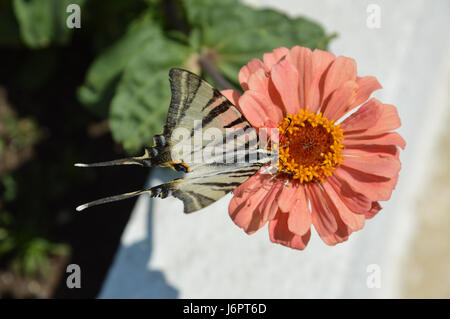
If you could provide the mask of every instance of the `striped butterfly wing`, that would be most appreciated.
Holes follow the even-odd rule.
[[[221,198],[241,184],[257,172],[260,166],[259,164],[235,166],[227,165],[213,167],[203,170],[198,170],[188,174],[183,178],[161,185],[161,194],[164,194],[164,187],[169,191],[167,195],[171,195],[183,201],[185,213],[191,213],[210,205]],[[154,196],[158,196],[156,192]],[[159,196],[163,198],[166,196]]]
[[[194,121],[201,121],[204,127],[215,127],[225,131],[226,128],[251,128],[251,126],[245,118],[234,105],[230,102],[216,89],[196,75],[183,69],[174,68],[170,70],[169,75],[172,97],[164,130],[164,135],[169,137],[174,128],[184,127],[192,130]]]
[[[172,98],[163,135],[171,151],[171,162],[175,165],[183,164],[181,168],[188,168],[188,172],[184,178],[162,185],[160,195],[155,192],[152,196],[160,196],[171,195],[183,201],[185,213],[193,212],[209,205],[221,198],[238,186],[258,171],[260,164],[243,157],[238,161],[238,156],[251,152],[256,152],[258,145],[258,138],[256,133],[245,118],[234,105],[230,102],[217,90],[194,74],[181,69],[171,69],[170,76]],[[207,142],[201,137],[210,130],[215,134],[215,140]],[[181,135],[175,134],[176,130],[181,131]],[[180,149],[180,153],[174,152],[175,148]],[[212,148],[208,152],[204,151],[208,147]],[[175,170],[181,167],[175,166]]]
[[[153,197],[165,198],[169,196],[173,196],[183,201],[185,213],[191,213],[209,205],[221,198],[255,174],[261,166],[263,162],[256,159],[259,148],[258,135],[238,109],[217,90],[196,75],[188,71],[175,68],[170,71],[170,78],[172,98],[165,126],[162,134],[154,136],[155,146],[146,149],[144,156],[91,164],[75,164],[82,167],[120,165],[134,164],[151,167],[156,166],[167,166],[179,171],[183,171],[187,173],[184,177],[149,189],[108,197],[79,206],[76,210],[81,210],[91,206],[123,199],[146,193]],[[209,141],[204,141],[203,137],[209,132],[211,137]]]
[[[248,151],[256,152],[258,145],[258,138],[256,132],[236,107],[217,90],[194,74],[182,69],[171,69],[170,76],[172,98],[163,134],[168,141],[171,152],[171,161],[176,162],[182,162],[188,164],[191,172],[198,168],[204,169],[205,161],[223,162],[222,156],[232,156],[246,147]],[[223,154],[217,154],[217,158],[211,158],[205,159],[205,147],[214,147],[223,146]],[[212,135],[217,139],[212,144],[202,139],[203,134]],[[190,149],[190,153],[177,154],[175,148],[181,151],[184,146]]]

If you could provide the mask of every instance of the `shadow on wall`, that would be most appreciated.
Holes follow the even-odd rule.
[[[146,232],[147,236],[142,240],[135,243],[129,246],[121,246],[115,258],[115,261],[107,277],[99,298],[178,298],[180,292],[168,283],[162,271],[149,269],[148,265],[152,255],[153,245],[153,208],[155,199],[151,198],[147,198],[149,205],[140,205],[148,208],[146,215],[147,226]],[[152,175],[152,180],[164,180],[168,178],[166,170],[153,170]]]

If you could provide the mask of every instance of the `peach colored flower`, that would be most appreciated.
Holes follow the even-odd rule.
[[[395,131],[401,124],[395,107],[381,102],[374,98],[369,99],[372,92],[382,88],[374,76],[357,77],[355,60],[342,56],[336,57],[329,52],[296,46],[290,49],[282,47],[264,55],[263,60],[253,59],[239,71],[239,80],[244,92],[242,96],[230,89],[222,92],[232,103],[236,105],[255,128],[280,128],[280,144],[278,170],[275,176],[262,173],[262,169],[234,191],[234,196],[229,205],[229,213],[233,221],[247,233],[252,234],[268,222],[270,241],[301,250],[305,248],[310,238],[312,225],[326,244],[333,245],[347,240],[350,234],[363,228],[366,219],[370,219],[382,209],[378,202],[388,200],[396,184],[401,166],[398,147],[405,148],[405,140]],[[358,107],[357,111],[342,120],[345,114]]]

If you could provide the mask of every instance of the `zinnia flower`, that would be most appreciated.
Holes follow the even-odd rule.
[[[381,102],[374,98],[369,99],[370,95],[382,87],[373,76],[358,77],[355,60],[342,56],[336,57],[329,52],[297,46],[290,49],[282,47],[264,55],[263,60],[253,59],[239,71],[239,81],[244,92],[241,97],[236,91],[228,90],[222,92],[232,103],[236,105],[255,128],[278,128],[280,133],[278,169],[274,176],[264,173],[264,167],[234,191],[234,196],[229,205],[229,213],[233,221],[247,233],[252,234],[267,223],[271,242],[303,250],[311,237],[311,224],[326,244],[333,245],[347,240],[350,234],[363,228],[366,219],[370,219],[382,209],[378,201],[388,201],[396,184],[401,166],[398,147],[405,148],[405,142],[399,134],[394,132],[401,124],[395,107]],[[356,111],[344,119],[344,115],[358,107]]]

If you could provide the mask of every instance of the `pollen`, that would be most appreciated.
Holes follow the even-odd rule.
[[[343,148],[343,132],[339,124],[335,125],[334,121],[330,121],[320,113],[316,114],[302,109],[299,113],[287,115],[278,126],[280,137],[278,148],[278,174],[290,180],[296,180],[303,184],[313,182],[319,182],[332,175],[332,172],[342,163],[343,159],[341,152]]]

